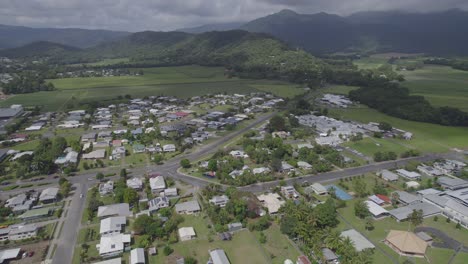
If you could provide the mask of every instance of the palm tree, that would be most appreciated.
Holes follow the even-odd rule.
[[[353,258],[353,257],[356,253],[353,242],[349,237],[345,237],[342,241],[341,245],[337,250],[337,252],[341,255],[342,255],[345,260],[349,260]]]
[[[332,249],[338,249],[341,247],[342,243],[342,239],[341,234],[339,231],[335,230],[333,230],[326,236],[324,241],[327,246],[328,247]]]

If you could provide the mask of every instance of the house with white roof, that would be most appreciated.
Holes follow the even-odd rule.
[[[304,161],[298,161],[297,164],[298,167],[304,169],[312,169],[312,165]]]
[[[378,173],[379,177],[380,175],[384,180],[392,182],[393,181],[397,181],[398,179],[398,175],[388,170],[382,170]]]
[[[269,214],[275,214],[279,211],[280,207],[286,202],[276,193],[269,193],[267,194],[262,194],[257,196],[258,199],[262,204],[264,206],[268,209]]]
[[[113,257],[122,254],[129,246],[131,241],[131,237],[130,234],[114,234],[116,235],[109,236],[105,236],[101,237],[100,242],[100,243],[96,245],[96,247],[101,257],[106,258]]]
[[[376,203],[372,201],[365,201],[371,214],[372,214],[375,219],[381,219],[388,216],[389,215],[388,211]]]
[[[415,172],[411,172],[404,169],[400,169],[396,170],[397,174],[402,177],[409,180],[417,180],[421,179],[421,175],[419,173]]]
[[[112,217],[106,218],[101,220],[100,225],[100,236],[111,236],[117,234],[119,234],[123,232],[126,224],[126,217],[122,216],[115,216],[117,217]]]
[[[108,181],[105,183],[100,183],[98,188],[99,190],[100,195],[103,196],[114,193],[113,192],[114,186],[114,182],[112,181]]]
[[[176,150],[176,146],[173,144],[165,144],[167,145],[163,145],[163,151],[166,152],[175,152]]]
[[[142,190],[143,184],[143,182],[141,178],[134,177],[132,178],[127,180],[126,183],[128,187],[133,189],[136,190]]]
[[[214,264],[230,264],[229,260],[228,259],[224,250],[220,249],[215,249],[209,251],[211,263]]]
[[[229,199],[226,195],[222,195],[220,196],[214,196],[208,201],[212,204],[216,206],[218,206],[222,208],[225,207],[229,200]]]
[[[97,217],[101,218],[102,219],[109,217],[116,216],[123,216],[128,217],[126,216],[131,216],[132,214],[129,208],[129,204],[127,203],[120,203],[118,204],[114,204],[102,206],[99,206],[98,209]]]
[[[193,227],[181,227],[183,228],[179,228],[178,231],[179,237],[181,241],[186,241],[194,239],[196,236],[196,235],[195,231]]]
[[[197,213],[201,211],[201,208],[198,202],[199,201],[193,200],[192,201],[182,202],[184,203],[179,203],[175,205],[175,209],[178,214],[193,214]]]
[[[56,201],[57,199],[57,195],[59,191],[59,188],[55,187],[49,187],[51,188],[44,189],[41,193],[39,197],[39,201],[43,203],[51,203]]]
[[[136,248],[132,250],[131,249],[130,256],[130,264],[146,264],[144,249],[142,248]]]
[[[315,194],[320,195],[324,195],[328,194],[328,190],[321,184],[319,183],[315,183],[311,185],[310,184],[310,188],[314,191]]]
[[[158,194],[166,188],[166,185],[165,180],[163,176],[157,176],[149,179],[150,185],[151,190],[153,194]]]

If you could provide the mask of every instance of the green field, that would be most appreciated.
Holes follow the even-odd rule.
[[[413,133],[413,140],[408,140],[386,139],[386,140],[395,144],[392,148],[397,148],[397,152],[399,148],[414,148],[424,152],[446,152],[453,148],[468,148],[468,127],[451,127],[419,122],[405,120],[389,116],[372,109],[365,107],[358,107],[360,108],[338,109],[330,109],[330,114],[335,117],[345,120],[353,120],[365,123],[372,122],[388,122],[394,127]]]
[[[194,228],[197,238],[189,241],[179,242],[170,246],[174,249],[174,253],[167,257],[162,254],[162,249],[160,248],[161,252],[156,256],[151,256],[149,259],[149,263],[171,263],[167,260],[174,256],[191,256],[196,259],[197,259],[198,263],[206,263],[209,257],[209,250],[219,248],[224,249],[231,263],[271,263],[270,258],[260,245],[253,233],[246,230],[237,232],[233,235],[233,239],[230,241],[221,241],[215,232],[207,228],[208,222],[206,217],[204,220],[203,216],[184,216],[185,221],[178,227],[185,227],[190,226]],[[213,241],[209,242],[208,237],[212,237]]]
[[[468,111],[468,71],[457,70],[444,66],[433,66],[425,65],[424,68],[413,71],[400,72],[405,76],[406,81],[402,84],[409,88],[412,93],[424,96],[432,104],[436,106],[449,106],[456,107],[464,111]]]
[[[398,155],[402,153],[407,150],[411,149],[411,147],[405,145],[407,141],[403,140],[391,139],[367,138],[363,138],[365,139],[355,142],[348,142],[343,145],[348,146],[356,150],[369,157],[373,157],[374,153],[379,152],[389,152],[389,151],[397,153]]]
[[[186,66],[176,67],[145,68],[143,76],[92,77],[88,78],[68,78],[51,80],[58,90],[54,91],[15,95],[0,103],[0,106],[8,106],[12,104],[22,104],[26,106],[43,106],[43,111],[56,111],[66,109],[67,104],[79,105],[80,103],[101,102],[114,99],[119,95],[123,96],[128,94],[135,98],[154,95],[169,95],[186,98],[198,95],[221,93],[246,93],[264,91],[271,92],[280,96],[293,97],[305,91],[295,85],[279,81],[238,79],[224,77],[224,68],[216,67]]]
[[[468,71],[457,70],[447,66],[425,65],[422,68],[411,71],[397,71],[406,78],[402,85],[410,89],[412,94],[424,96],[429,102],[435,106],[449,106],[458,108],[464,111],[468,111]],[[374,56],[353,61],[360,69],[375,69],[383,65],[388,64],[387,58],[380,56]],[[421,64],[425,57],[413,57],[415,58],[402,59],[395,61],[394,65],[402,65]]]

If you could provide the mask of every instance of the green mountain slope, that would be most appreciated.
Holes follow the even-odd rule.
[[[57,28],[34,28],[18,26],[0,25],[0,49],[3,49],[19,47],[33,42],[44,41],[52,42],[80,48],[85,48],[94,46],[100,43],[115,40],[129,35],[130,33],[126,32],[103,30],[90,30],[74,28],[65,28],[61,29]]]
[[[425,53],[439,55],[468,55],[468,50],[465,45],[468,41],[468,27],[462,26],[468,24],[468,12],[459,10],[450,10],[441,12],[427,13],[389,12],[362,12],[346,17],[323,13],[313,14],[299,14],[289,10],[284,10],[278,13],[257,19],[243,25],[241,29],[253,32],[262,32],[270,34],[284,41],[293,46],[299,47],[315,54],[349,51],[366,52],[385,52],[389,51]]]
[[[40,58],[49,57],[66,56],[69,54],[79,51],[80,49],[73,47],[61,44],[44,41],[38,41],[40,42],[35,42],[16,48],[8,49],[4,50],[0,50],[0,56],[15,58]]]

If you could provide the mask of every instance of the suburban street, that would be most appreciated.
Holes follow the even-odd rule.
[[[52,246],[56,243],[57,247],[52,263],[71,263],[74,251],[83,212],[86,206],[85,202],[88,188],[97,182],[95,176],[97,171],[81,173],[68,178],[72,184],[75,190],[71,198],[72,202],[68,209],[67,215],[63,221],[63,227],[59,237],[55,238],[50,245]],[[188,158],[192,163],[216,152],[220,146],[265,122],[275,114],[273,113],[266,115],[262,116],[247,126],[228,135],[217,139],[210,143],[199,147],[192,152],[184,155],[180,155],[160,165],[142,166],[143,167],[129,169],[130,175],[143,175],[151,170],[167,177],[182,181],[197,187],[203,187],[214,182],[208,179],[183,174],[178,171],[180,160]],[[287,184],[301,183],[327,182],[362,174],[379,171],[383,169],[392,169],[403,166],[413,161],[422,162],[433,160],[446,157],[452,157],[455,153],[448,153],[446,154],[429,154],[422,156],[370,164],[358,167],[344,169],[323,173],[302,176],[285,180]],[[268,182],[259,183],[241,187],[238,187],[239,190],[256,193],[266,191],[279,185],[280,180]],[[46,186],[19,189],[2,192],[0,196],[4,199],[16,194],[24,192],[30,189],[40,190],[50,186]],[[59,181],[52,176],[49,176],[44,179],[34,182],[39,184],[46,183],[54,184]],[[117,176],[109,177],[106,179],[118,179],[118,173],[120,169],[108,169],[101,172],[110,173],[116,173]],[[84,195],[80,199],[80,194]],[[31,182],[23,182],[26,184]]]

